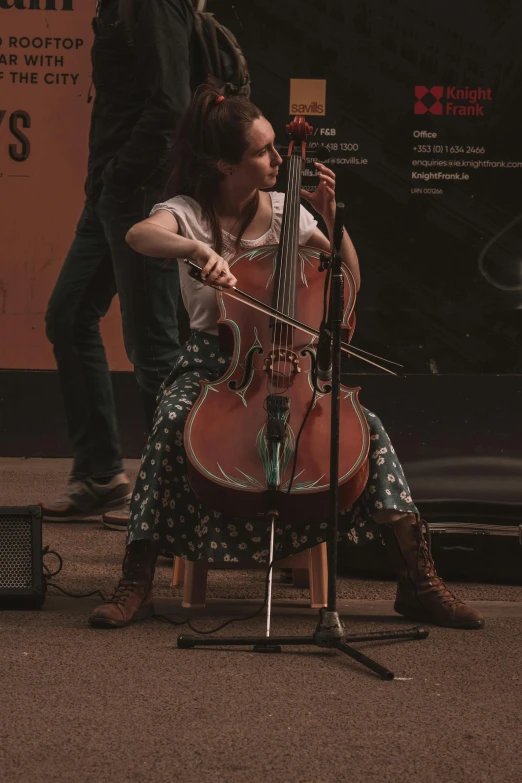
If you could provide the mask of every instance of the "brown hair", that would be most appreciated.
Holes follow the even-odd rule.
[[[215,252],[222,254],[222,236],[215,204],[219,184],[225,175],[218,169],[218,161],[224,160],[230,163],[239,163],[249,144],[248,133],[253,121],[263,116],[260,110],[248,99],[239,97],[226,97],[222,100],[219,90],[209,85],[201,85],[196,91],[189,107],[180,124],[174,152],[174,167],[167,185],[167,196],[184,195],[194,198],[201,207],[210,224]],[[237,251],[241,238],[257,212],[259,198],[257,194],[247,206],[236,240]]]

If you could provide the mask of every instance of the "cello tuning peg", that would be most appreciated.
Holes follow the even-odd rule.
[[[319,145],[313,149],[313,153],[312,158],[317,158],[321,161],[325,161],[331,157],[331,153],[329,149],[324,145]]]

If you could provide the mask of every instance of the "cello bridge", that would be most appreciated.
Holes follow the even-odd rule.
[[[296,353],[287,349],[278,348],[270,352],[264,362],[264,369],[266,373],[287,376],[289,373],[284,365],[289,365],[291,375],[301,373],[301,368],[299,365],[299,360]]]

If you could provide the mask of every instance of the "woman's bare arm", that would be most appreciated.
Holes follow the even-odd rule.
[[[131,227],[127,233],[126,238],[127,243],[136,251],[142,254],[158,258],[191,258],[196,249],[197,241],[184,238],[178,234],[178,223],[174,215],[165,210],[159,210],[155,214]]]
[[[204,283],[209,285],[219,280],[219,285],[225,287],[232,287],[236,285],[237,281],[230,271],[227,262],[210,247],[203,242],[183,237],[178,232],[179,228],[176,218],[166,210],[158,210],[154,215],[132,226],[127,233],[126,238],[127,243],[138,253],[158,258],[172,259],[187,258],[195,261],[202,269],[201,275]]]

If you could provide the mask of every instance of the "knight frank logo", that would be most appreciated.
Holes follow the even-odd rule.
[[[429,88],[422,86],[415,86],[415,96],[414,113],[422,115],[426,114],[443,115],[443,108],[441,100],[443,96],[444,88],[440,86]]]
[[[492,89],[483,87],[471,88],[467,86],[463,88],[452,86],[437,86],[429,88],[425,86],[415,86],[414,91],[415,96],[414,109],[414,114],[419,115],[432,114],[432,115],[484,117],[485,101],[492,101]]]

